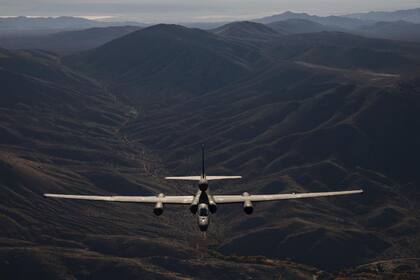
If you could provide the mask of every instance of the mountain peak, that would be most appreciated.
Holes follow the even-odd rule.
[[[153,25],[144,29],[143,31],[152,31],[154,32],[163,30],[178,31],[185,31],[189,29],[181,25],[173,24],[169,24],[161,23],[159,24]]]
[[[126,45],[146,44],[146,42],[155,42],[155,44],[173,44],[176,42],[177,45],[182,44],[186,46],[195,46],[205,44],[214,39],[215,39],[215,35],[209,32],[203,30],[185,27],[181,25],[171,24],[157,24],[131,33],[117,39],[108,43],[113,45],[117,44]]]
[[[279,14],[277,15],[288,16],[296,16],[298,15],[303,16],[310,16],[306,13],[298,13],[291,11],[287,11]]]
[[[232,22],[212,30],[215,34],[223,36],[243,38],[249,37],[251,34],[253,38],[262,39],[268,36],[278,35],[278,32],[263,24],[254,22],[246,21],[241,21],[239,22]]]

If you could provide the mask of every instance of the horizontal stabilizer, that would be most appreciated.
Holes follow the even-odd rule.
[[[203,178],[200,176],[182,176],[180,177],[165,177],[165,179],[170,180],[178,180],[195,181],[199,181]],[[205,178],[207,181],[216,180],[225,180],[236,179],[240,179],[243,177],[241,176],[205,176]]]

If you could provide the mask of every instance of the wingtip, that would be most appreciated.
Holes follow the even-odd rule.
[[[49,198],[55,198],[61,196],[57,194],[45,193],[44,192],[43,196]]]

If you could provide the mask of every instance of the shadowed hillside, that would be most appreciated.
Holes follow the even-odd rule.
[[[187,97],[215,89],[251,73],[252,65],[259,57],[258,53],[252,47],[240,45],[236,42],[227,41],[205,31],[197,29],[190,29],[180,26],[163,24],[154,26],[135,32],[78,56],[68,58],[69,63],[92,74],[100,79],[105,79],[110,90],[126,96],[130,99],[134,99],[145,96],[141,101],[145,104],[159,105],[161,103],[170,104]]]
[[[396,22],[380,22],[367,26],[366,26],[354,31],[356,33],[358,33],[364,36],[381,38],[395,40],[420,42],[420,23],[413,23],[402,21],[398,21]]]
[[[282,32],[290,34],[309,33],[327,31],[343,31],[346,29],[325,25],[305,19],[296,18],[292,18],[287,20],[281,21],[272,22],[266,25],[278,32]]]

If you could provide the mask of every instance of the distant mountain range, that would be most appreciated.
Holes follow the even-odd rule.
[[[326,25],[305,19],[299,18],[290,18],[290,19],[272,22],[271,22],[266,25],[277,31],[283,33],[291,34],[306,33],[318,32],[329,31],[342,31],[347,30],[343,28]]]
[[[371,23],[372,21],[350,18],[349,17],[331,16],[323,17],[319,16],[311,15],[304,13],[296,13],[288,11],[284,13],[254,20],[257,22],[268,24],[279,21],[283,21],[293,19],[299,19],[306,20],[320,24],[326,25],[337,28],[352,29]]]
[[[0,46],[13,49],[25,49],[38,48],[63,53],[68,53],[93,48],[125,34],[130,31],[147,26],[148,25],[136,22],[104,22],[75,17],[55,17],[43,18],[21,17],[12,17],[10,18],[0,18]],[[240,23],[249,25],[253,22],[266,24],[273,32],[280,34],[292,34],[335,31],[352,33],[369,37],[397,40],[412,41],[420,41],[420,31],[416,23],[420,23],[419,9],[390,12],[376,12],[353,14],[342,16],[327,16],[323,17],[304,13],[296,13],[289,11],[279,14]],[[217,22],[213,23],[184,23],[185,26],[211,30],[220,34],[230,32],[230,23]],[[254,36],[250,40],[264,40],[270,31],[261,26],[253,26],[261,31],[260,39]],[[238,36],[244,37],[252,26],[244,27]],[[75,31],[67,33],[55,34],[64,31]],[[91,29],[78,33],[78,30]]]
[[[420,8],[416,8],[418,9],[402,10],[390,12],[375,12],[361,13],[349,14],[341,16],[329,16],[321,17],[323,16],[310,15],[306,13],[297,13],[289,11],[279,14],[257,19],[255,21],[263,23],[269,23],[277,21],[281,21],[291,19],[304,19],[323,24],[336,26],[344,28],[353,28],[361,25],[375,22],[388,21],[390,22],[395,21],[404,21],[416,23],[420,23]]]
[[[365,16],[332,16],[322,17],[310,15],[303,13],[286,12],[282,14],[276,15],[255,20],[257,22],[263,23],[280,32],[291,33],[307,33],[327,31],[338,31],[352,33],[369,37],[395,40],[414,41],[420,41],[420,33],[419,24],[416,23],[414,15],[418,14],[420,8],[415,10],[403,11],[392,13],[384,13],[390,17],[377,17],[377,18]],[[398,18],[396,15],[400,15]]]
[[[98,21],[77,17],[70,17],[66,16],[56,17],[30,17],[21,16],[17,17],[12,17],[0,18],[0,35],[6,33],[16,32],[41,31],[45,32],[49,30],[73,30],[90,28],[97,27],[121,26],[125,26],[127,25],[143,27],[145,26],[145,24],[136,22],[112,22]]]
[[[420,8],[415,9],[403,10],[402,10],[390,12],[376,12],[360,13],[350,14],[346,15],[346,17],[357,18],[357,19],[374,21],[404,21],[416,23],[420,23]]]

